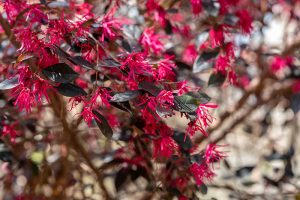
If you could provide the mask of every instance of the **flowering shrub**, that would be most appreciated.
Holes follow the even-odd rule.
[[[54,1],[4,0],[1,4],[2,13],[0,17],[2,27],[1,31],[5,42],[0,69],[2,82],[0,84],[1,98],[4,102],[0,113],[2,140],[7,141],[7,145],[25,148],[27,141],[39,135],[36,150],[43,151],[55,144],[61,144],[59,169],[52,173],[49,159],[36,160],[24,155],[15,155],[20,160],[24,160],[27,167],[37,166],[38,173],[48,173],[54,178],[50,180],[44,179],[23,187],[21,196],[14,195],[14,199],[40,199],[51,198],[41,192],[40,186],[47,183],[53,186],[52,197],[57,199],[65,197],[62,189],[71,185],[73,169],[77,167],[74,160],[74,150],[96,175],[102,197],[109,199],[113,198],[103,182],[106,176],[114,176],[116,191],[123,189],[130,178],[133,183],[138,177],[143,177],[147,182],[146,190],[181,199],[188,199],[194,196],[195,188],[205,188],[205,184],[213,179],[215,172],[213,164],[227,157],[223,146],[211,143],[205,148],[198,146],[194,138],[209,135],[208,127],[215,121],[212,112],[218,107],[204,91],[205,86],[200,87],[191,80],[183,76],[182,69],[188,69],[196,73],[210,70],[211,74],[208,81],[208,86],[221,87],[225,82],[244,88],[249,81],[246,76],[238,76],[235,66],[241,47],[235,43],[235,37],[250,34],[252,30],[252,13],[245,9],[245,1],[239,0],[197,0],[183,1],[147,0],[136,4],[119,0],[100,1],[101,5],[74,0],[66,1]],[[106,138],[100,145],[99,157],[103,158],[100,166],[96,166],[87,150],[86,144],[90,143],[96,126]],[[276,56],[272,62],[270,69],[274,73],[293,62],[293,58]],[[165,121],[176,116],[188,121],[185,131],[177,130]],[[34,175],[25,174],[27,179],[31,179]],[[66,176],[64,180],[58,176]]]

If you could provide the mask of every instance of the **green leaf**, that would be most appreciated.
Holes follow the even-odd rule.
[[[205,195],[206,195],[208,191],[208,187],[204,184],[203,184],[199,186],[200,188],[200,192]]]
[[[193,97],[189,95],[181,95],[183,96],[178,96],[174,97],[175,108],[177,111],[191,113],[189,112],[194,112],[198,107],[199,106],[199,102]]]
[[[205,104],[209,102],[211,99],[208,95],[202,92],[188,92],[184,95],[188,95],[196,99],[198,99],[196,100],[202,104]]]
[[[181,96],[178,96],[174,97],[175,109],[176,110],[180,112],[184,112],[193,115],[200,104],[204,104],[208,103],[211,99],[208,95],[202,92],[189,92]]]
[[[221,73],[213,73],[210,77],[208,82],[208,86],[221,86],[224,82],[226,78],[226,76]]]
[[[94,110],[92,111],[95,116],[96,116],[96,119],[95,119],[98,126],[102,133],[106,138],[111,139],[113,135],[113,131],[108,122],[103,115],[101,115],[98,111]]]
[[[60,86],[55,87],[61,95],[69,97],[82,96],[88,95],[87,94],[83,89],[78,86],[74,85],[70,83],[63,83],[59,85]]]
[[[79,74],[78,74],[71,68],[66,64],[64,63],[59,63],[55,64],[43,69],[42,72],[47,78],[56,83],[68,83],[74,80],[78,77]]]

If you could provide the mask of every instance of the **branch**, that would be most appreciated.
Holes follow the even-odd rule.
[[[66,120],[66,111],[64,102],[57,94],[53,93],[52,92],[49,96],[51,100],[53,106],[52,107],[55,114],[60,120],[63,126],[64,132],[69,138],[73,146],[75,151],[81,155],[83,157],[87,164],[92,170],[97,177],[99,185],[103,193],[104,197],[104,199],[109,199],[107,200],[113,199],[108,192],[103,182],[103,176],[97,168],[92,162],[88,154],[88,153],[81,144],[77,136],[75,131],[71,130],[67,121]]]
[[[20,44],[16,39],[14,35],[11,30],[11,28],[7,20],[5,20],[2,16],[2,14],[0,14],[0,24],[2,27],[4,31],[8,38],[11,42],[17,49],[20,48],[21,45]]]

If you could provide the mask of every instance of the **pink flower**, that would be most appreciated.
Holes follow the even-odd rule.
[[[38,80],[33,81],[32,88],[32,92],[33,94],[36,98],[36,102],[38,103],[42,103],[43,96],[44,97],[45,97],[47,101],[48,102],[49,102],[48,93],[47,95],[47,90],[51,88],[51,87],[45,80],[41,79],[36,79]]]
[[[156,0],[147,0],[146,4],[147,12],[147,16],[149,17],[153,17],[155,21],[159,22],[160,25],[164,27],[165,27],[166,23],[166,13],[165,9],[156,2]]]
[[[124,18],[122,19],[116,18],[113,16],[116,11],[117,7],[114,7],[113,9],[104,16],[101,22],[102,27],[100,27],[101,32],[102,30],[101,42],[103,42],[106,36],[109,40],[113,40],[116,39],[120,32],[123,25],[131,23],[130,22],[129,20]]]
[[[170,105],[174,105],[174,97],[171,91],[162,90],[157,96],[156,99],[159,105],[160,104],[161,106],[165,106],[163,107],[167,106],[169,107]]]
[[[173,70],[176,66],[172,60],[171,61],[171,57],[167,57],[159,62],[156,70],[154,70],[154,73],[156,77],[156,80],[173,80],[175,76],[175,72],[174,74]]]
[[[241,86],[239,87],[245,88],[249,85],[250,81],[248,76],[246,75],[241,75],[243,76],[239,76],[237,85]]]
[[[203,184],[205,179],[207,180],[211,180],[215,175],[211,170],[207,164],[205,163],[200,164],[196,163],[193,163],[189,168],[189,169],[195,180],[197,185],[201,185]]]
[[[221,147],[222,147],[222,146],[214,144],[208,144],[205,153],[205,160],[207,164],[211,163],[218,162],[226,157],[225,153],[217,149]]]
[[[95,116],[92,111],[91,107],[86,107],[86,105],[81,113],[81,117],[82,116],[84,120],[87,124],[89,126],[91,125],[92,121],[95,117]]]
[[[234,59],[235,58],[234,49],[234,44],[231,42],[230,42],[226,44],[224,48],[224,49],[226,56],[230,59]]]
[[[228,78],[230,83],[236,85],[237,85],[237,77],[235,71],[232,70],[228,72]]]
[[[107,89],[99,87],[95,92],[93,96],[91,98],[89,102],[90,105],[92,106],[96,106],[105,105],[106,107],[110,107],[109,99],[111,98],[110,92]]]
[[[186,196],[182,195],[181,194],[178,198],[178,200],[188,200],[188,198]]]
[[[274,74],[275,73],[279,71],[292,64],[293,60],[293,58],[289,56],[287,57],[275,56],[273,59],[271,66],[271,70]]]
[[[224,73],[222,74],[226,74],[226,70],[229,66],[230,62],[229,58],[226,56],[222,56],[222,55],[218,57],[215,64],[215,69],[218,71]]]
[[[217,108],[217,105],[213,104],[200,104],[196,111],[197,116],[196,119],[188,123],[188,126],[186,130],[186,133],[192,136],[198,131],[200,131],[204,136],[208,136],[206,129],[208,126],[208,125],[212,123],[213,119],[208,110],[208,108]]]
[[[219,25],[218,27],[210,29],[209,34],[210,38],[210,42],[213,49],[214,48],[221,45],[222,44],[223,44],[225,39],[224,34],[224,29],[223,25]]]
[[[194,44],[190,44],[192,45],[188,45],[183,52],[182,60],[187,63],[190,64],[192,64],[195,60],[198,55],[198,53]]]
[[[132,82],[134,84],[138,84],[140,79],[138,78],[142,77],[146,77],[144,76],[150,77],[154,74],[152,74],[152,69],[147,60],[147,54],[144,52],[132,52],[132,53],[124,55],[124,57],[122,63],[121,69],[128,71],[127,80],[128,82]]]
[[[23,9],[25,9],[29,6],[26,3],[26,1],[20,0],[8,0],[4,1],[4,7],[7,17],[8,20],[11,24],[15,22],[15,19]]]
[[[157,157],[162,156],[168,158],[172,155],[173,151],[177,148],[177,146],[173,139],[169,136],[163,136],[157,139],[153,140],[154,146],[154,157]]]
[[[193,14],[198,15],[202,10],[202,1],[200,0],[190,0],[191,6],[192,6],[192,10]]]
[[[39,23],[43,24],[48,23],[48,19],[47,15],[42,12],[39,7],[35,6],[34,8],[30,9],[30,10],[27,14],[27,20],[29,20],[32,26],[35,22]]]
[[[239,19],[239,25],[243,31],[244,33],[249,34],[251,32],[252,28],[252,19],[247,10],[239,10],[236,14]]]
[[[159,6],[155,0],[147,0],[146,5],[146,7],[148,11],[152,11],[158,9]]]
[[[4,136],[8,135],[10,138],[11,142],[14,142],[17,135],[17,133],[15,129],[15,124],[13,125],[9,124],[5,124],[3,121],[2,126],[2,135]]]
[[[225,14],[227,12],[230,5],[237,5],[239,1],[240,0],[218,0],[218,1],[220,5],[220,14]]]
[[[151,28],[146,28],[142,34],[139,41],[140,44],[143,45],[147,52],[148,51],[152,51],[156,54],[160,53],[164,48],[163,44],[161,43],[159,39],[161,38],[160,36],[155,34],[154,32],[154,28],[153,27]]]
[[[187,185],[188,184],[188,180],[187,177],[181,177],[174,179],[172,182],[172,186],[179,189],[179,190],[183,190]]]
[[[22,111],[24,108],[28,114],[31,110],[32,106],[36,105],[35,98],[33,94],[29,88],[24,86],[22,83],[21,85],[19,85],[17,89],[14,93],[15,97],[16,95],[17,97],[14,103],[15,107],[16,105],[18,106],[20,111]]]
[[[292,86],[292,89],[293,93],[296,93],[300,91],[300,81],[295,81]]]
[[[189,83],[185,80],[183,81],[181,81],[177,83],[178,93],[178,95],[182,95],[186,93],[190,90],[190,87],[186,84]]]

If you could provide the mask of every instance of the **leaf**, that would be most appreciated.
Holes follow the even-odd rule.
[[[203,0],[202,3],[202,5],[205,11],[211,16],[217,17],[219,13],[219,9],[217,5],[216,5],[214,1],[208,0]]]
[[[138,88],[147,92],[154,96],[157,96],[161,91],[161,89],[156,86],[152,83],[144,81],[140,83],[138,87]]]
[[[48,7],[53,8],[64,8],[69,7],[69,3],[68,3],[64,1],[52,1],[54,2],[50,2],[48,5]]]
[[[180,61],[176,61],[175,63],[178,68],[179,68],[189,69],[189,71],[192,67],[189,65],[185,63]]]
[[[208,95],[202,92],[188,92],[184,94],[187,95],[188,95],[192,97],[198,101],[196,102],[202,103],[200,104],[205,104],[209,102],[211,99]]]
[[[130,105],[128,101],[126,102],[110,102],[111,105],[119,109],[129,113],[132,114]]]
[[[56,83],[68,83],[74,80],[78,77],[79,74],[78,74],[71,68],[66,64],[64,63],[59,63],[55,64],[43,69],[42,72],[47,78]]]
[[[3,90],[12,89],[19,85],[20,84],[19,81],[19,75],[17,75],[9,79],[7,79],[5,80],[0,83],[0,90]]]
[[[176,142],[183,150],[187,151],[193,147],[193,145],[189,136],[183,133],[179,132],[174,132],[173,136],[172,137]]]
[[[94,110],[92,111],[93,113],[97,118],[96,117],[96,122],[98,126],[102,133],[106,138],[111,139],[113,135],[113,131],[108,122],[105,118],[105,117],[101,115],[98,111]]]
[[[122,48],[131,53],[132,52],[132,48],[128,41],[127,42],[124,38],[121,42],[121,46],[124,47]]]
[[[213,73],[210,77],[208,82],[208,86],[221,86],[224,82],[226,78],[226,76],[221,73]]]
[[[243,177],[249,175],[251,173],[255,166],[246,166],[241,168],[237,170],[236,169],[235,175],[238,177]]]
[[[121,168],[117,173],[115,177],[114,183],[115,185],[116,190],[118,191],[123,187],[126,182],[126,181],[129,176],[129,168]]]
[[[172,115],[173,113],[171,109],[164,108],[159,106],[157,106],[156,109],[156,113],[161,117],[166,117]]]
[[[73,63],[73,64],[78,65],[87,69],[94,69],[94,65],[82,57],[80,56],[73,56],[75,57],[70,57],[67,59]]]
[[[149,177],[145,168],[140,166],[139,167],[138,165],[136,169],[132,169],[130,170],[131,180],[134,181],[141,176],[143,177],[147,180],[149,180]]]
[[[128,91],[114,94],[110,100],[110,102],[125,102],[135,98],[140,95],[140,91],[138,90],[131,90],[133,91]]]
[[[4,162],[7,162],[12,163],[13,159],[13,155],[11,151],[6,150],[2,150],[1,148],[0,155],[0,160]]]
[[[47,4],[46,0],[40,0],[40,3],[46,5],[47,5]]]
[[[61,95],[69,97],[84,96],[88,94],[81,88],[80,87],[70,83],[63,83],[59,85],[60,86],[55,87]]]
[[[58,46],[55,45],[56,54],[60,56],[61,57],[68,59],[70,56],[70,55]]]
[[[190,113],[195,111],[198,107],[199,105],[199,101],[198,103],[197,99],[196,99],[189,95],[181,95],[183,96],[178,96],[174,97],[175,108],[177,111]]]
[[[193,154],[195,155],[191,155],[189,158],[191,163],[195,163],[202,164],[205,160],[203,154]]]
[[[167,191],[171,194],[178,197],[181,196],[181,192],[176,188],[172,187],[171,188],[167,188]]]
[[[294,113],[298,113],[300,109],[300,93],[295,93],[297,94],[292,95],[290,102],[290,106],[292,110]]]
[[[200,192],[205,195],[206,195],[208,191],[208,187],[205,185],[203,184],[199,186],[200,188]]]
[[[99,63],[98,67],[120,67],[121,65],[120,63],[111,58],[105,58],[107,59],[102,60],[100,64]]]
[[[232,26],[236,26],[239,20],[239,19],[236,15],[232,14],[226,14],[224,19],[224,23],[229,25]]]
[[[169,35],[173,33],[173,30],[171,22],[168,20],[166,20],[166,25],[164,29],[167,35],[168,34]]]
[[[204,52],[196,58],[196,59],[193,65],[193,73],[197,73],[202,72],[208,69],[213,67],[214,63],[214,58],[220,53],[217,51],[213,51],[215,52]]]

